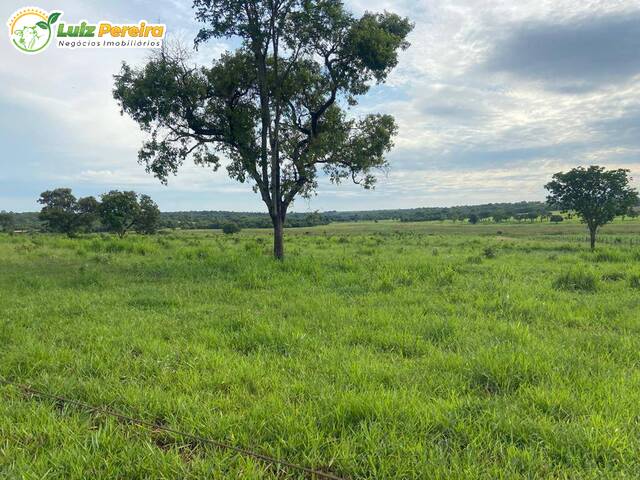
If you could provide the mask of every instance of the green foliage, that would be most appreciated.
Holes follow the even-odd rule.
[[[491,246],[488,246],[483,249],[483,256],[488,259],[492,259],[497,257],[497,251],[495,247]]]
[[[286,215],[285,227],[309,227],[334,223],[365,221],[396,221],[400,219],[403,223],[418,222],[457,222],[469,216],[473,212],[481,212],[486,218],[501,215],[512,224],[522,222],[522,212],[535,211],[541,216],[545,214],[545,205],[540,202],[519,202],[513,203],[460,206],[448,208],[427,208],[359,211],[336,211],[301,213],[291,212]],[[242,228],[269,228],[273,225],[269,214],[252,212],[198,211],[186,211],[182,212],[161,212],[159,228],[202,229],[221,229],[224,223],[231,221],[236,223]],[[41,226],[37,213],[14,213],[15,228],[26,230],[39,230]]]
[[[0,211],[0,228],[3,231],[10,231],[14,228],[15,224],[15,219],[14,214],[10,212]]]
[[[368,189],[375,184],[374,170],[387,167],[385,156],[392,147],[397,128],[391,115],[371,114],[357,119],[349,110],[357,104],[357,98],[367,93],[373,82],[383,83],[398,61],[398,52],[409,47],[406,37],[413,28],[409,20],[388,12],[381,14],[366,13],[360,18],[353,17],[338,0],[292,0],[288,2],[223,0],[194,0],[193,5],[197,21],[203,25],[196,39],[196,46],[213,39],[234,37],[240,47],[233,52],[226,52],[209,67],[192,67],[182,49],[165,49],[140,69],[124,64],[115,79],[114,96],[124,111],[150,134],[139,153],[139,161],[164,184],[189,157],[197,164],[217,170],[221,153],[231,161],[227,169],[230,177],[242,182],[250,182],[265,204],[273,222],[276,257],[282,258],[282,227],[288,208],[298,195],[308,197],[316,190],[319,168],[336,184],[348,178]]]
[[[43,207],[39,215],[40,220],[44,222],[46,230],[53,232],[62,233],[72,236],[81,231],[90,230],[97,218],[98,208],[98,201],[93,197],[86,197],[78,199],[73,195],[71,189],[67,188],[59,188],[54,190],[43,192],[38,201]]]
[[[140,207],[136,193],[132,191],[119,191],[113,190],[109,192],[101,195],[100,215],[101,221],[107,230],[117,233],[122,238],[130,229],[134,227],[140,214]]]
[[[626,215],[640,201],[637,191],[630,186],[629,170],[619,169],[607,171],[604,167],[590,166],[589,168],[577,167],[566,173],[558,173],[553,176],[553,181],[544,186],[549,192],[547,199],[550,206],[562,209],[563,211],[574,210],[588,226],[591,236],[591,248],[595,247],[597,229],[610,222],[618,215]]]
[[[99,210],[102,224],[110,231],[117,233],[122,238],[129,230],[134,229],[139,233],[146,234],[153,234],[158,230],[160,219],[160,212],[158,207],[149,196],[143,194],[139,195],[132,191],[111,191],[101,196],[101,202]]]
[[[160,211],[157,205],[148,195],[142,194],[139,199],[139,211],[135,226],[137,232],[143,234],[152,234],[156,233],[160,225]]]
[[[564,272],[558,276],[554,283],[554,287],[557,289],[572,291],[576,291],[593,292],[597,290],[598,286],[598,280],[595,274],[590,271],[580,269],[576,270],[575,269]]]
[[[242,230],[241,229],[236,223],[232,222],[228,222],[223,225],[222,228],[223,233],[228,234],[233,234],[238,233]]]

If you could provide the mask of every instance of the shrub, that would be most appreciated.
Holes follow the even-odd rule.
[[[569,271],[562,274],[555,280],[554,285],[556,289],[572,291],[578,291],[591,292],[597,290],[597,277],[591,272],[579,270],[575,270],[573,271]]]
[[[241,230],[240,226],[234,222],[227,222],[222,226],[222,230],[224,234],[232,234],[239,233]]]
[[[497,254],[495,248],[490,246],[488,246],[484,248],[483,253],[484,257],[490,259],[495,258]]]

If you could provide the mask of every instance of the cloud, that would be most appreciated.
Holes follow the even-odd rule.
[[[528,22],[518,25],[508,34],[506,38],[497,44],[484,66],[489,71],[505,72],[520,78],[538,81],[549,88],[570,93],[588,91],[596,88],[626,81],[640,73],[640,11],[634,13],[583,17],[559,23]]]
[[[356,13],[387,10],[409,16],[416,25],[410,37],[412,47],[400,54],[400,61],[385,86],[374,86],[354,113],[388,112],[396,117],[400,131],[389,158],[391,166],[372,193],[347,183],[335,187],[322,178],[318,197],[296,201],[295,210],[390,208],[544,199],[543,186],[554,172],[594,162],[609,167],[625,166],[640,178],[640,6],[637,0],[544,0],[517,3],[511,0],[348,0],[346,5]],[[34,210],[36,196],[44,189],[63,185],[72,187],[79,195],[98,194],[111,188],[132,189],[151,194],[163,209],[265,210],[249,187],[228,179],[224,167],[215,173],[187,164],[165,188],[136,162],[143,135],[133,121],[120,115],[111,94],[113,78],[123,60],[136,65],[143,62],[148,51],[65,51],[52,48],[40,56],[22,56],[7,42],[0,42],[0,83],[0,140],[4,150],[0,160],[0,209]],[[178,0],[89,2],[58,0],[57,6],[71,22],[83,18],[133,22],[141,18],[167,23],[170,35],[189,44],[200,26],[194,21],[189,3]],[[205,65],[233,44],[223,40],[209,43],[194,53],[194,61]],[[5,16],[24,5],[18,0],[8,0],[2,5]]]

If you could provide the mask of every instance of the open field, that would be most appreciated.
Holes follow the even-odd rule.
[[[459,222],[411,222],[381,221],[373,222],[334,223],[328,226],[320,226],[292,229],[288,230],[289,235],[351,235],[392,234],[409,233],[433,235],[495,236],[518,237],[527,237],[539,239],[551,237],[557,240],[562,240],[574,242],[588,241],[588,233],[584,225],[575,221],[570,221],[560,224],[534,222],[530,223],[483,223],[475,225]],[[599,238],[602,243],[611,243],[640,244],[640,221],[618,221],[603,227]],[[254,235],[261,234],[270,236],[269,230],[253,229],[244,229],[243,233]],[[212,231],[200,230],[209,235]]]
[[[0,377],[96,405],[106,405],[123,413],[353,479],[548,479],[615,479],[640,477],[640,246],[640,223],[613,224],[602,231],[603,243],[595,253],[588,252],[583,225],[443,225],[381,222],[324,226],[287,232],[286,261],[274,262],[267,232],[245,231],[235,237],[200,231],[120,239],[100,234],[73,239],[56,236],[0,236]],[[0,478],[129,479],[162,478],[302,478],[298,472],[274,469],[250,459],[47,400],[29,398],[13,387],[0,387]]]

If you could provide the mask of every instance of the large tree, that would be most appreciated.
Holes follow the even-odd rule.
[[[43,205],[39,217],[45,224],[47,230],[60,233],[64,233],[71,237],[78,233],[78,231],[90,229],[97,218],[98,203],[96,199],[91,196],[78,199],[72,194],[72,190],[68,188],[58,188],[53,190],[41,193],[38,203]]]
[[[311,196],[318,185],[319,167],[335,183],[348,178],[368,189],[375,184],[374,169],[386,167],[385,155],[390,149],[397,129],[394,119],[390,115],[370,114],[357,119],[349,110],[373,83],[383,83],[398,60],[398,51],[408,47],[407,36],[413,27],[409,20],[387,12],[381,14],[367,13],[358,19],[347,11],[340,0],[194,0],[195,18],[204,25],[194,41],[197,47],[211,39],[232,38],[238,41],[239,49],[224,54],[209,67],[189,66],[184,50],[162,51],[140,69],[123,64],[120,74],[115,77],[114,96],[121,106],[150,136],[139,151],[139,161],[165,184],[189,156],[198,164],[218,169],[221,155],[228,159],[228,175],[241,182],[250,182],[267,206],[274,229],[274,254],[278,259],[284,256],[283,229],[287,210],[297,195]]]
[[[632,207],[638,203],[638,192],[630,186],[629,170],[623,169],[607,170],[603,167],[597,166],[591,166],[587,168],[577,167],[565,173],[558,173],[553,176],[553,180],[544,187],[549,191],[547,201],[551,207],[560,209],[565,212],[571,210],[575,211],[583,222],[587,224],[590,234],[590,243],[591,249],[595,249],[597,231],[599,227],[610,222],[618,215],[628,214]]]
[[[123,191],[113,190],[102,195],[99,209],[101,222],[109,231],[114,232],[121,238],[125,236],[127,232],[133,229],[142,234],[152,234],[156,232],[159,226],[160,215],[160,211],[157,205],[148,195],[142,194],[138,195],[135,191]]]
[[[115,233],[122,238],[130,229],[134,228],[139,218],[141,211],[136,192],[132,191],[121,191],[113,190],[109,192],[101,195],[100,214],[100,218],[103,225],[110,231]]]

